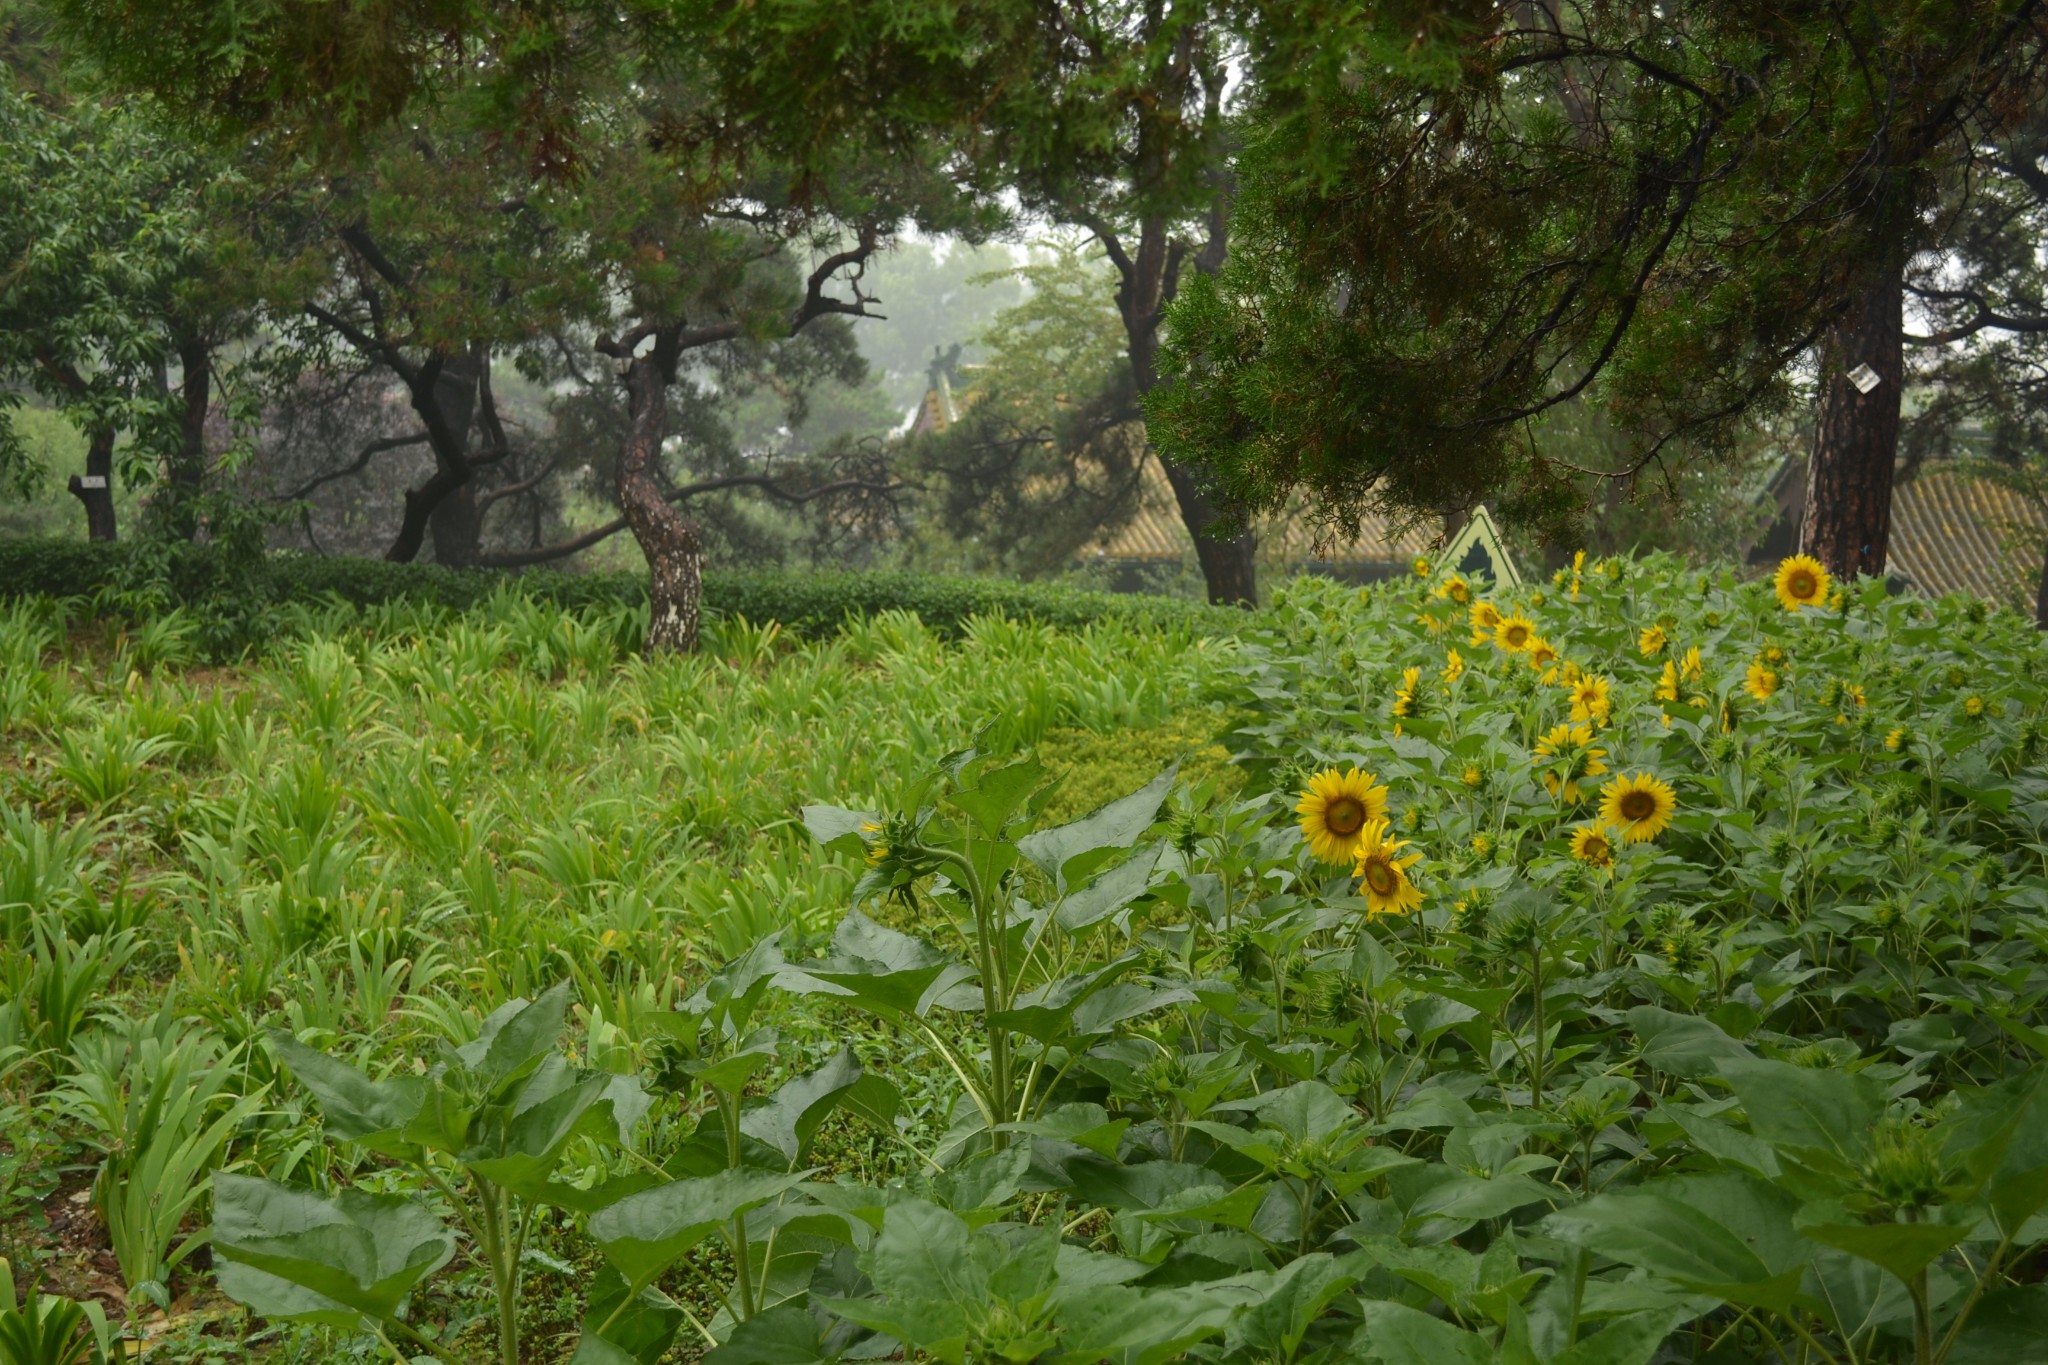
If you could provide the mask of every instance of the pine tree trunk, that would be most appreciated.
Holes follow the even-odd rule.
[[[1222,510],[1201,486],[1193,470],[1158,455],[1174,493],[1184,523],[1190,532],[1210,603],[1224,605],[1253,605],[1256,601],[1255,536],[1248,531],[1227,539],[1207,534],[1208,529],[1222,517]]]
[[[421,383],[408,391],[411,404],[425,426],[436,464],[435,472],[420,487],[407,490],[401,528],[384,558],[398,563],[415,560],[431,530],[436,563],[463,566],[475,563],[480,549],[480,522],[475,505],[469,452],[480,378],[488,353],[476,347],[447,357]]]
[[[1820,361],[1821,396],[1807,472],[1807,497],[1800,547],[1839,578],[1882,574],[1886,565],[1894,470],[1900,426],[1902,386],[1902,264],[1892,264],[1862,290],[1826,336]],[[1877,374],[1878,384],[1864,394],[1849,376],[1864,364]]]
[[[1155,449],[1193,543],[1211,604],[1256,605],[1256,536],[1248,530],[1227,538],[1208,534],[1228,510],[1209,492],[1195,470],[1164,457]],[[1167,274],[1174,259],[1165,220],[1149,219],[1141,225],[1137,256],[1119,264],[1118,308],[1124,325],[1135,387],[1141,399],[1158,384],[1159,331],[1163,309],[1177,282]],[[1220,216],[1212,225],[1212,245],[1196,268],[1214,269],[1221,267],[1224,225]]]
[[[116,434],[110,427],[92,432],[88,450],[84,477],[73,475],[68,484],[68,491],[81,502],[86,513],[89,539],[96,542],[111,542],[117,540],[117,524],[113,493],[113,452]]]
[[[2039,629],[2048,630],[2048,548],[2044,548],[2043,564],[2037,585],[2036,604],[2036,624]]]
[[[185,337],[180,339],[177,348],[182,372],[179,444],[164,471],[172,517],[169,528],[180,537],[190,539],[197,534],[198,522],[193,503],[203,490],[206,469],[205,426],[211,403],[212,363],[211,348],[200,339]]]
[[[620,507],[648,564],[650,579],[650,617],[644,650],[649,655],[693,652],[697,645],[701,613],[703,550],[697,526],[663,496],[658,477],[665,426],[667,390],[676,362],[676,339],[672,330],[659,335],[652,352],[630,358],[624,378],[629,407],[629,428],[618,469],[617,494]]]

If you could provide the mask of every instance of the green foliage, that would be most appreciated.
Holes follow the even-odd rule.
[[[2048,711],[2036,633],[1982,605],[1888,597],[1874,582],[1792,614],[1763,586],[1657,559],[1586,561],[1489,606],[1530,620],[1545,648],[1470,627],[1487,586],[1440,576],[1357,589],[1303,579],[1223,643],[1100,623],[1076,635],[1002,617],[972,619],[951,643],[907,613],[865,616],[823,642],[726,619],[698,657],[619,662],[603,620],[504,596],[460,618],[393,603],[242,669],[203,755],[150,771],[78,836],[35,832],[70,818],[54,796],[8,822],[9,847],[42,850],[19,883],[50,961],[107,933],[135,948],[95,977],[97,999],[175,1000],[147,1027],[79,1013],[66,1053],[42,1061],[70,1113],[144,1111],[143,1033],[172,1049],[195,1014],[236,1062],[169,1150],[255,1096],[214,1186],[215,1281],[252,1310],[402,1357],[622,1360],[821,1361],[912,1355],[951,1360],[1715,1362],[1795,1353],[1888,1365],[2031,1358],[2043,1344],[2032,1277],[2048,1207],[2040,752]],[[1356,763],[1377,775],[1421,905],[1405,909],[1306,848],[1295,808],[1306,776]],[[92,723],[154,734],[205,703],[166,675],[81,683]],[[1633,842],[1602,818],[1603,788],[1645,771],[1672,785],[1672,820]],[[156,858],[147,911],[72,889],[82,867]],[[0,1023],[42,1017],[14,956],[0,976]],[[1577,705],[1589,738],[1537,751]],[[1191,748],[1201,774],[1150,768]]]
[[[705,575],[705,606],[708,614],[776,624],[810,639],[827,636],[854,619],[892,611],[915,612],[927,626],[954,636],[975,616],[1000,612],[1069,628],[1112,619],[1143,627],[1185,626],[1215,634],[1230,633],[1244,620],[1241,612],[1210,609],[1179,600],[1099,593],[1064,586],[890,571],[863,573],[712,570]],[[211,572],[190,581],[172,577],[158,608],[186,601],[205,607],[242,593],[312,607],[332,598],[362,608],[408,603],[454,611],[476,607],[502,595],[509,599],[495,610],[512,612],[517,597],[568,610],[644,605],[646,579],[628,574],[575,574],[533,569],[516,575],[420,564],[279,554],[267,558],[242,581]],[[41,540],[0,541],[0,580],[8,597],[86,597],[122,580],[131,552],[127,546]],[[173,558],[205,564],[207,547],[183,547]]]
[[[953,382],[958,421],[916,443],[911,459],[937,477],[939,521],[948,534],[988,559],[989,564],[1029,577],[1060,570],[1096,535],[1124,524],[1138,508],[1146,441],[1126,352],[1128,341],[1113,299],[1115,275],[1106,259],[1075,241],[1055,238],[1036,260],[1010,273],[1031,286],[1029,297],[1000,311],[979,340],[988,349],[988,361],[971,374],[955,371]]]
[[[202,1236],[179,1234],[209,1190],[209,1177],[231,1137],[262,1106],[262,1090],[238,1096],[228,1088],[237,1080],[233,1057],[225,1056],[215,1040],[191,1033],[166,1037],[145,1027],[134,1027],[124,1036],[87,1035],[74,1041],[78,1069],[52,1096],[57,1105],[86,1128],[102,1156],[92,1189],[93,1204],[106,1229],[130,1297],[169,1307],[172,1270],[203,1243]]]
[[[1760,12],[1743,5],[1582,7],[1535,25],[1505,8],[1469,20],[1419,19],[1400,6],[1268,12],[1262,98],[1246,135],[1230,256],[1219,274],[1194,278],[1174,302],[1161,368],[1173,379],[1148,402],[1155,438],[1170,455],[1204,464],[1255,509],[1276,508],[1304,488],[1337,517],[1384,505],[1428,515],[1490,499],[1514,517],[1555,529],[1570,524],[1586,491],[1567,450],[1532,438],[1531,418],[1582,399],[1616,422],[1630,466],[1724,453],[1741,434],[1742,414],[1779,410],[1791,392],[1791,373],[1849,298],[1943,241],[1942,187],[1976,148],[2003,136],[2037,101],[2039,37],[2012,7],[1940,12],[1912,3],[1876,3],[1855,11]],[[1917,128],[1910,141],[1884,134],[1903,115]]]
[[[121,1356],[117,1340],[98,1302],[78,1303],[60,1296],[30,1292],[18,1299],[12,1270],[7,1260],[0,1258],[0,1365],[107,1365]]]

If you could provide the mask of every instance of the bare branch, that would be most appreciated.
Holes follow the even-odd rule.
[[[678,503],[713,492],[740,487],[753,487],[791,505],[801,505],[840,493],[858,491],[876,494],[889,494],[911,486],[901,482],[882,483],[856,478],[839,479],[804,491],[781,488],[770,475],[743,475],[704,480],[665,493],[668,502]],[[518,568],[560,559],[591,547],[627,528],[627,519],[621,516],[554,545],[479,557],[477,562],[481,567]]]
[[[422,432],[407,436],[382,438],[368,442],[349,464],[316,476],[292,492],[278,497],[275,501],[287,503],[300,501],[324,484],[360,473],[376,455],[389,450],[424,444],[431,438]]]

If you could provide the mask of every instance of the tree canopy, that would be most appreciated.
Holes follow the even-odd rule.
[[[1304,487],[1339,521],[1370,507],[1442,512],[1493,497],[1514,517],[1562,533],[1583,506],[1568,453],[1531,440],[1533,418],[1568,402],[1597,404],[1628,444],[1626,472],[1726,448],[1745,417],[1786,404],[1792,376],[1874,283],[1896,301],[1904,263],[1946,232],[1942,179],[1976,142],[2010,125],[2037,98],[2043,35],[2039,7],[2023,3],[1954,7],[1868,1],[1851,6],[1724,3],[1678,6],[1288,7],[1275,26],[1323,31],[1320,59],[1269,80],[1243,150],[1231,259],[1218,275],[1192,280],[1176,302],[1162,366],[1173,380],[1149,402],[1156,436],[1170,453],[1206,463],[1247,508],[1269,508]],[[1861,358],[1822,359],[1829,383]],[[1898,401],[1896,364],[1874,406]],[[1280,38],[1274,50],[1296,61],[1308,46]]]

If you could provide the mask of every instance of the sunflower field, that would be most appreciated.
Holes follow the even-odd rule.
[[[982,617],[951,644],[894,615],[801,645],[735,622],[698,659],[636,661],[626,619],[498,599],[480,613],[308,620],[266,658],[218,674],[138,665],[136,639],[77,643],[47,602],[1,620],[8,794],[0,836],[0,1065],[8,1107],[0,1134],[0,1360],[164,1359],[640,1362],[1525,1362],[1530,1365],[2048,1361],[2048,772],[2048,689],[2037,632],[1978,603],[1894,597],[1794,559],[1764,583],[1673,561],[1578,559],[1541,586],[1506,592],[1434,570],[1365,589],[1301,579],[1229,636],[1120,624],[1065,631]],[[1101,804],[1104,770],[1142,753],[1146,766]]]

